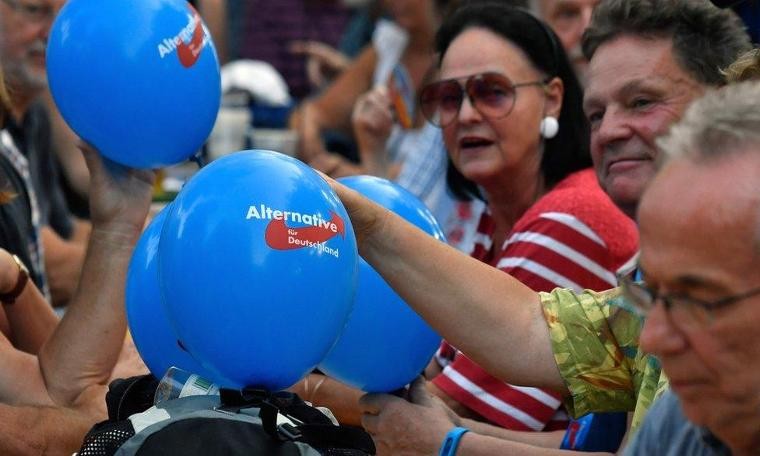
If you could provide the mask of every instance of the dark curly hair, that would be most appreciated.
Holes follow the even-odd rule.
[[[525,10],[491,0],[465,3],[445,18],[436,38],[436,50],[440,56],[439,64],[451,43],[464,31],[473,27],[485,28],[521,48],[534,65],[549,78],[559,77],[564,83],[564,95],[559,120],[559,132],[554,138],[545,140],[541,169],[546,186],[550,188],[572,172],[592,166],[589,149],[589,126],[582,109],[583,91],[564,50],[554,32],[545,24]],[[475,197],[483,199],[476,184],[463,176],[449,158],[447,172],[447,183],[454,196],[463,200],[469,200]]]

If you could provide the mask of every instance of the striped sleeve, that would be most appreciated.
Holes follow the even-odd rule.
[[[549,291],[557,287],[570,288],[579,291],[586,288],[597,289],[608,289],[616,284],[614,271],[618,265],[614,265],[610,258],[609,250],[602,237],[573,215],[561,212],[544,212],[523,223],[518,223],[493,264],[536,291]],[[557,393],[543,389],[512,386],[491,376],[460,352],[433,381],[444,392],[493,423],[508,429],[534,431],[557,429],[566,426],[568,418],[561,406],[561,398]]]

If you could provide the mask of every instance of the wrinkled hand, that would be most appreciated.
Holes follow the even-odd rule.
[[[352,114],[352,123],[359,149],[362,153],[363,162],[369,155],[385,154],[385,145],[391,133],[394,121],[391,101],[388,93],[388,89],[384,86],[377,86],[371,90],[360,96],[356,102]]]
[[[306,66],[307,74],[310,84],[316,88],[321,87],[327,84],[350,65],[350,60],[342,53],[328,44],[316,41],[295,41],[290,44],[290,52],[297,55],[302,55],[306,57]]]
[[[360,252],[361,252],[366,242],[377,233],[381,232],[384,218],[391,212],[368,199],[354,190],[347,187],[322,173],[322,175],[341,200],[349,216],[357,241]]]
[[[131,169],[113,162],[103,157],[93,147],[80,142],[80,148],[84,155],[91,176],[90,197],[90,209],[93,229],[137,229],[139,234],[148,212],[151,200],[155,175],[154,171]]]
[[[456,426],[456,422],[452,420],[450,412],[441,401],[430,395],[425,386],[425,381],[421,378],[412,383],[409,394],[411,403],[392,395],[382,394],[367,394],[359,401],[362,412],[362,425],[374,440],[378,455],[429,455],[437,453],[446,434],[450,429]]]

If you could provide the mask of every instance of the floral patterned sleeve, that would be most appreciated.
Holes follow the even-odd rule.
[[[666,386],[666,380],[661,377],[659,364],[656,359],[643,353],[639,348],[638,340],[643,324],[642,318],[630,311],[618,288],[599,293],[588,291],[578,294],[566,289],[556,289],[549,293],[541,293],[542,306],[549,329],[556,362],[570,393],[564,404],[573,417],[578,417],[593,412],[622,411],[634,411],[633,428],[637,426],[655,397],[659,395]]]

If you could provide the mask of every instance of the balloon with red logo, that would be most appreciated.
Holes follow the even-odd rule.
[[[210,374],[210,379],[224,386],[241,387],[249,386],[277,390],[291,386],[313,369],[325,356],[341,332],[352,308],[357,274],[357,244],[345,208],[327,183],[312,169],[296,159],[271,151],[242,151],[217,159],[194,175],[177,196],[165,222],[159,247],[159,276],[168,315],[182,343]]]
[[[368,392],[388,392],[401,388],[419,375],[431,359],[441,340],[440,336],[405,303],[374,269],[365,260],[360,259],[357,289],[353,312],[342,334],[326,358],[318,366],[323,372],[347,384]],[[354,176],[338,179],[341,183],[397,214],[437,239],[445,241],[444,235],[433,215],[418,198],[403,188],[387,180],[371,176]]]
[[[49,84],[54,100],[66,122],[83,139],[94,146],[110,159],[128,166],[140,168],[155,168],[178,163],[195,154],[204,143],[213,126],[220,103],[221,83],[218,60],[210,35],[197,12],[184,0],[69,0],[61,10],[50,31],[47,52],[47,68]]]

